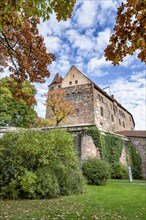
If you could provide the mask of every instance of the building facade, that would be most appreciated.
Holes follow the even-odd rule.
[[[75,108],[75,112],[66,117],[63,121],[61,121],[60,125],[64,125],[95,124],[99,129],[104,131],[113,132],[127,130],[134,130],[135,125],[134,120],[132,114],[123,107],[114,97],[109,95],[88,78],[75,67],[73,65],[71,68],[64,78],[64,79],[57,74],[52,82],[49,86],[49,91],[56,89],[60,89],[64,91],[65,95],[65,99],[71,102]],[[46,119],[52,119],[52,114],[51,110],[47,106],[46,111]]]

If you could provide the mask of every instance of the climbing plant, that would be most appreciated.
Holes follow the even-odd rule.
[[[92,137],[93,141],[95,145],[99,150],[102,161],[103,160],[107,162],[112,165],[113,164],[119,162],[119,159],[121,155],[123,146],[123,140],[119,137],[115,135],[107,133],[108,134],[102,135],[101,134],[97,127],[93,126],[91,127],[89,127],[87,131],[87,134]]]
[[[129,142],[128,147],[129,154],[130,158],[130,162],[129,165],[131,166],[132,170],[132,175],[134,179],[138,179],[141,178],[141,159],[139,155],[136,151],[135,147],[134,146],[131,142]]]

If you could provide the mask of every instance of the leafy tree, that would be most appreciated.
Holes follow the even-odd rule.
[[[71,16],[72,10],[76,0],[23,0],[15,1],[5,0],[0,2],[0,60],[0,72],[4,71],[5,67],[7,67],[11,73],[11,75],[17,83],[19,89],[19,93],[23,96],[22,89],[22,84],[24,80],[28,80],[31,82],[38,82],[42,83],[45,81],[45,77],[49,77],[50,73],[48,69],[48,65],[52,63],[55,58],[54,54],[47,52],[44,43],[43,37],[39,34],[37,26],[39,22],[41,16],[45,20],[49,18],[50,13],[55,12],[57,17],[58,21],[66,19]],[[14,93],[14,97],[18,94]]]
[[[17,83],[18,88],[19,88],[18,92],[22,92],[22,84],[24,80],[28,80],[31,82],[44,82],[44,78],[50,76],[50,72],[48,71],[47,67],[56,57],[52,54],[46,52],[46,48],[44,44],[42,36],[39,35],[37,27],[39,20],[32,17],[26,17],[22,26],[18,25],[11,28],[6,26],[0,33],[0,52],[1,50],[0,58],[1,62],[0,63],[1,71],[5,71],[4,70],[7,66],[12,74],[11,75]],[[15,95],[16,97],[16,92]]]
[[[58,89],[59,90],[53,90],[48,92],[47,103],[47,111],[51,113],[48,113],[53,116],[55,118],[56,122],[56,126],[58,126],[59,123],[65,118],[69,115],[73,113],[74,113],[74,108],[70,101],[65,100],[65,95],[63,91]]]
[[[19,98],[19,100],[15,99],[14,99],[12,94],[17,91],[17,85],[14,80],[10,77],[6,77],[0,80],[0,126],[4,126],[9,125],[14,126],[27,127],[34,122],[34,121],[37,117],[37,114],[34,109],[34,105],[36,104],[35,98],[36,90],[34,86],[32,85],[27,81],[24,82],[22,86],[23,98]]]
[[[115,33],[110,37],[110,43],[105,50],[106,61],[107,60],[111,60],[114,65],[119,64],[119,62],[123,61],[123,58],[128,54],[132,55],[137,49],[138,51],[138,58],[140,58],[142,62],[146,62],[146,35],[145,37],[146,29],[146,15],[145,10],[146,6],[146,2],[142,0],[127,0],[126,3],[122,3],[120,7],[118,9],[116,21],[116,25],[114,29]]]
[[[45,20],[49,19],[51,13],[55,11],[56,15],[58,21],[63,20],[65,20],[70,17],[76,0],[26,0],[12,1],[8,0],[4,0],[0,2],[0,30],[4,28],[6,26],[16,26],[23,23],[25,21],[23,20],[25,15],[29,17],[33,16],[34,17],[40,18],[41,17]]]

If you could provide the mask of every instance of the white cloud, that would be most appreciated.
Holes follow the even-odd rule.
[[[146,96],[146,89],[145,91],[146,85],[146,79],[144,73],[144,72],[135,72],[131,75],[130,79],[123,78],[119,78],[115,80],[112,81],[112,86],[111,84],[112,92],[117,100],[130,112],[131,112],[135,120],[136,126],[136,128],[134,128],[138,130],[142,130],[146,129],[146,117],[145,113],[146,109],[146,104],[145,100]]]
[[[107,67],[111,65],[111,62],[109,61],[105,61],[105,57],[103,55],[101,58],[95,57],[90,60],[88,64],[88,72],[91,72],[96,69],[97,70],[101,70],[103,68]],[[97,74],[98,76],[98,73]]]
[[[93,26],[96,14],[96,2],[94,1],[92,1],[92,3],[89,1],[82,1],[82,2],[81,6],[77,9],[75,15],[74,14],[74,18],[76,21],[78,26],[81,26],[83,28],[87,28]]]
[[[96,39],[96,43],[95,48],[97,52],[97,53],[102,54],[103,54],[106,47],[109,43],[109,39],[111,35],[111,29],[109,28],[105,28],[103,31],[99,32],[97,37]]]
[[[60,39],[61,38],[59,38],[55,36],[54,37],[52,36],[48,37],[47,36],[44,40],[46,47],[48,52],[56,52],[61,49],[62,45],[61,43],[62,43]]]
[[[71,20],[69,19],[66,21],[62,21],[58,22],[57,18],[56,20],[56,16],[57,15],[53,14],[51,16],[50,14],[50,19],[48,21],[44,22],[40,21],[42,22],[38,25],[39,31],[44,37],[52,35],[61,36],[64,34],[64,30],[70,28],[71,26]]]
[[[66,36],[68,40],[69,41],[70,41],[72,47],[75,48],[79,48],[81,50],[90,50],[92,49],[94,45],[91,39],[83,35],[79,34],[76,30],[72,29],[71,29],[67,31],[66,32]]]

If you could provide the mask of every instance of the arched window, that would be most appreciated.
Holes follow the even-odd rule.
[[[79,91],[77,95],[78,99],[82,99],[82,93],[80,92]]]
[[[111,121],[114,122],[114,117],[112,113],[111,116]]]
[[[70,98],[70,94],[66,94],[66,100],[69,100]]]
[[[75,100],[76,98],[76,93],[72,93],[72,100]]]
[[[102,117],[104,115],[103,110],[102,106],[101,108],[100,106],[100,113]]]

